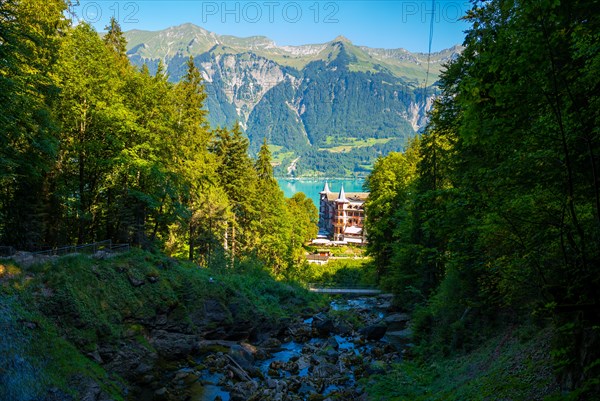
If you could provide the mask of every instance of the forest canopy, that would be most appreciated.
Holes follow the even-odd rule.
[[[237,258],[253,255],[277,273],[284,273],[302,260],[302,244],[316,234],[317,211],[312,203],[301,195],[286,200],[274,181],[268,145],[264,144],[257,161],[248,157],[248,141],[238,127],[209,127],[204,106],[206,99],[202,78],[192,59],[188,60],[186,73],[180,82],[171,84],[162,64],[153,76],[145,66],[138,70],[130,64],[125,53],[126,43],[119,24],[112,18],[103,38],[85,21],[74,26],[67,17],[67,3],[59,0],[30,0],[0,2],[0,243],[22,250],[34,250],[64,245],[88,243],[108,239],[148,248],[164,249],[169,255],[186,257],[202,265],[231,265]]]
[[[366,184],[372,193],[366,205],[370,254],[374,257],[381,283],[397,293],[401,303],[415,311],[415,328],[426,355],[447,355],[474,348],[487,331],[499,325],[528,321],[553,323],[554,333],[553,357],[563,390],[579,389],[572,396],[587,399],[598,391],[600,283],[600,137],[599,17],[593,1],[541,1],[527,2],[496,0],[476,3],[465,18],[472,25],[466,34],[464,52],[447,67],[440,80],[441,96],[437,99],[426,132],[403,154],[391,154],[377,162]]]

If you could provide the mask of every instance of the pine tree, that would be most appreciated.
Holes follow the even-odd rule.
[[[191,55],[187,64],[187,72],[182,81],[175,86],[175,110],[176,116],[175,135],[170,144],[174,156],[175,168],[180,179],[182,197],[180,201],[186,210],[182,215],[182,224],[187,227],[188,251],[188,258],[194,261],[198,225],[193,217],[201,206],[202,193],[209,187],[213,186],[216,181],[214,169],[215,164],[214,157],[207,150],[212,137],[206,118],[207,113],[203,106],[206,96],[199,71],[195,65]]]
[[[109,25],[105,27],[107,31],[103,39],[108,48],[116,54],[120,59],[127,60],[126,49],[127,43],[118,21],[112,15]]]
[[[259,151],[257,160],[255,166],[259,179],[265,181],[273,181],[273,168],[271,162],[271,153],[267,144],[266,138],[265,137],[263,143]]]

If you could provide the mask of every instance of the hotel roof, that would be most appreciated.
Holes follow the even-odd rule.
[[[331,192],[329,187],[328,182],[326,182],[323,189],[320,193],[322,194],[326,194],[328,201],[335,201],[337,200],[351,202],[357,202],[364,203],[367,199],[369,195],[369,192],[356,192],[346,193],[343,188],[343,184],[339,193]]]
[[[370,193],[366,192],[356,192],[354,193],[345,193],[345,198],[350,202],[362,202],[366,201]],[[336,201],[338,198],[338,193],[331,192],[327,192],[327,197],[328,201]]]

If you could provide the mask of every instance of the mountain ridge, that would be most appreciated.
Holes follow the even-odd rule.
[[[318,55],[329,45],[339,41],[360,49],[380,62],[388,61],[393,64],[409,61],[417,65],[424,65],[427,61],[427,53],[414,52],[401,48],[375,48],[359,45],[355,45],[347,38],[341,35],[327,42],[298,45],[279,45],[274,41],[266,36],[258,35],[246,37],[238,37],[231,35],[222,35],[214,33],[192,23],[186,23],[155,31],[133,29],[124,33],[128,43],[128,55],[137,55],[147,59],[162,58],[164,62],[178,53],[187,56],[194,56],[209,51],[215,46],[224,46],[229,48],[233,51],[242,52],[251,50],[261,52],[265,55],[273,57],[284,56],[300,58]],[[450,48],[431,53],[430,66],[431,74],[437,77],[443,63],[450,61],[454,56],[462,51],[462,45],[456,45]],[[166,38],[183,38],[179,43],[175,41],[164,43]],[[150,48],[150,50],[139,52],[140,44],[145,49]],[[278,61],[283,61],[283,65],[290,66],[294,63],[287,65],[283,59]],[[149,38],[152,38],[150,45],[146,42]],[[306,64],[310,60],[302,60]]]
[[[265,137],[272,147],[275,162],[281,164],[280,175],[287,171],[285,166],[300,157],[295,174],[327,174],[346,175],[367,173],[377,156],[400,150],[426,124],[426,116],[437,90],[435,82],[443,65],[453,59],[462,49],[458,46],[431,54],[429,86],[424,88],[427,71],[427,54],[412,53],[404,49],[385,49],[354,45],[349,39],[339,36],[326,43],[294,46],[280,46],[265,36],[238,37],[216,34],[194,24],[188,23],[158,31],[126,31],[128,57],[135,66],[147,65],[154,74],[159,62],[163,62],[170,80],[176,82],[185,74],[185,63],[191,55],[202,76],[207,94],[206,107],[209,111],[209,122],[214,126],[229,126],[239,121],[250,141],[250,149],[255,152]]]

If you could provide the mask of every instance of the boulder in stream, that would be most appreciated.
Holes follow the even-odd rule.
[[[387,330],[387,326],[380,324],[376,324],[367,326],[360,330],[360,332],[367,340],[376,341],[380,340],[385,335]]]
[[[384,321],[388,327],[388,331],[397,331],[404,330],[407,326],[407,325],[410,320],[410,315],[403,313],[395,313],[385,317]]]
[[[260,343],[261,347],[269,349],[277,349],[281,347],[281,341],[276,338],[269,338]]]
[[[151,332],[150,342],[160,355],[171,359],[175,359],[183,357],[190,354],[197,348],[198,338],[196,335],[177,332],[171,332],[163,330],[155,330]]]
[[[316,329],[317,333],[321,336],[327,336],[335,332],[336,327],[334,322],[333,319],[329,318],[323,319],[324,320],[314,318],[313,323],[313,328]]]
[[[389,342],[398,348],[401,348],[412,342],[412,331],[410,328],[406,328],[406,329],[398,331],[390,331],[385,334]]]

